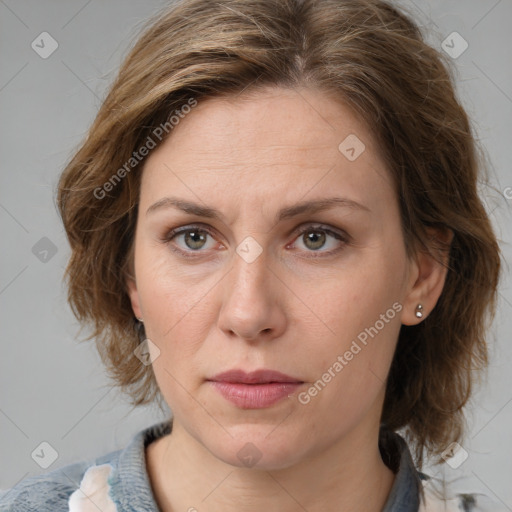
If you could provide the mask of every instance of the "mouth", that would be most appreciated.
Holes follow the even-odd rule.
[[[232,403],[236,406],[243,409],[257,409],[269,407],[275,404],[285,398],[294,394],[304,381],[276,371],[263,369],[247,373],[242,370],[236,369],[221,373],[207,380],[224,398]]]
[[[233,369],[221,373],[207,380],[215,382],[221,382],[245,384],[258,384],[281,383],[304,383],[299,379],[295,378],[277,371],[264,369],[253,371],[248,373],[240,369]]]

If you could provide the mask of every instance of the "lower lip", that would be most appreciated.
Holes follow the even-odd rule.
[[[214,387],[218,391],[228,400],[240,408],[249,409],[255,409],[268,407],[276,403],[282,399],[294,393],[303,383],[277,383],[255,384],[231,383],[227,382],[209,381]]]

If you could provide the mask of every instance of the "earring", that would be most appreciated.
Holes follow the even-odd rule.
[[[143,323],[143,319],[138,317],[136,317],[138,321]]]
[[[418,304],[415,310],[415,316],[418,318],[422,318],[423,316],[423,308],[422,304]]]

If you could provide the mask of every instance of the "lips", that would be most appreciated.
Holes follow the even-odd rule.
[[[218,382],[234,383],[247,384],[258,384],[281,383],[303,383],[303,381],[277,371],[262,369],[247,373],[240,369],[234,369],[219,374],[207,380]]]
[[[209,384],[227,400],[239,408],[244,409],[260,409],[267,408],[279,402],[285,398],[293,396],[304,382],[300,380],[277,371],[263,369],[247,373],[242,370],[236,369],[221,373],[208,380]]]

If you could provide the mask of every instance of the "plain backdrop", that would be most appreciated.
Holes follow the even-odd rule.
[[[62,275],[70,251],[55,206],[55,188],[60,172],[85,134],[120,63],[144,21],[166,4],[162,1],[92,0],[0,0],[0,223],[1,227],[0,314],[1,355],[0,362],[0,489],[9,488],[25,477],[44,472],[32,456],[46,441],[58,455],[48,471],[70,463],[124,447],[136,432],[166,417],[153,406],[132,410],[124,397],[109,385],[93,343],[77,343],[78,325],[67,304]],[[431,44],[441,49],[447,39],[457,77],[457,89],[490,159],[490,186],[482,187],[482,193],[501,243],[505,261],[510,261],[512,186],[511,160],[512,106],[511,32],[512,4],[511,0],[403,0],[426,31]],[[456,470],[448,466],[433,469],[433,473],[441,471],[464,490],[484,492],[512,510],[512,409],[511,360],[512,297],[509,287],[509,269],[505,265],[498,312],[490,337],[492,360],[487,379],[478,391],[469,412],[470,430],[463,446],[470,456]]]

